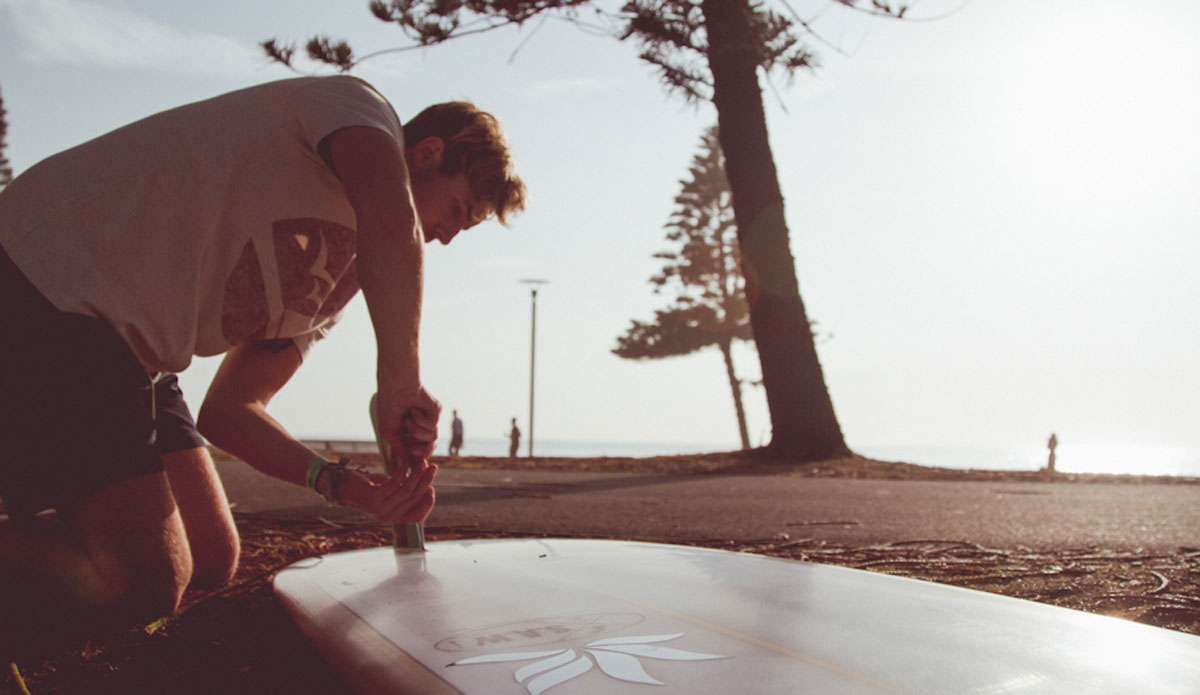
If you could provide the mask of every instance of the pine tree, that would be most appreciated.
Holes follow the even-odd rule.
[[[7,113],[4,107],[2,93],[0,93],[0,191],[13,180],[13,171],[9,161],[5,153],[7,146],[6,135],[7,137]]]
[[[702,135],[701,150],[693,159],[688,179],[681,181],[681,190],[675,199],[676,208],[667,226],[666,239],[676,245],[675,249],[654,254],[665,261],[662,271],[651,279],[657,294],[672,289],[677,293],[669,307],[656,311],[655,320],[648,323],[634,320],[628,331],[618,339],[614,354],[627,359],[653,359],[684,355],[709,346],[716,346],[722,353],[733,397],[742,447],[750,448],[740,382],[735,373],[731,349],[734,340],[753,340],[740,262],[732,204],[716,127],[712,127]]]

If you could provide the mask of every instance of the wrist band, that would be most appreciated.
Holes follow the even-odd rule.
[[[331,462],[321,457],[315,458],[310,464],[307,479],[308,488],[319,493],[318,484],[322,475],[327,472],[331,475],[326,491],[322,493],[327,503],[334,506],[340,506],[344,504],[341,498],[341,489],[349,470],[350,458],[342,456],[338,462]]]
[[[307,487],[314,491],[317,491],[317,481],[321,471],[325,464],[330,463],[325,459],[319,456],[310,462],[307,474]]]

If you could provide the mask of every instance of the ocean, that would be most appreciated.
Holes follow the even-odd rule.
[[[1063,444],[1057,448],[1056,469],[1060,472],[1183,476],[1200,478],[1200,451],[1184,448],[1152,446],[1100,446]],[[851,446],[855,452],[872,458],[946,468],[1001,470],[1036,470],[1046,466],[1047,449],[999,449],[939,446]],[[602,442],[539,440],[534,442],[534,455],[549,457],[641,457],[726,451],[737,448],[729,444],[620,442]],[[478,456],[508,456],[508,441],[503,439],[468,439],[464,443],[462,454]],[[525,456],[528,452],[528,443],[522,440],[518,455]],[[446,439],[438,447],[438,454],[446,454]]]

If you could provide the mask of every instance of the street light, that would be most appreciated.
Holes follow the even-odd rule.
[[[536,300],[539,285],[549,284],[547,280],[537,279],[522,279],[521,283],[530,285],[531,293],[531,344],[530,377],[529,418],[528,457],[533,458],[534,428],[534,375],[536,335]]]

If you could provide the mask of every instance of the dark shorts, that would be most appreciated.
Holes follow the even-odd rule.
[[[163,470],[159,445],[168,451],[203,445],[173,374],[155,383],[125,343],[104,320],[57,310],[32,286],[0,248],[0,313],[8,324],[0,333],[0,497],[9,516],[17,522],[45,509],[63,509],[110,485]]]
[[[161,455],[205,446],[206,442],[197,430],[193,417],[187,405],[175,374],[166,372],[154,380],[154,405],[156,436],[156,449]]]

